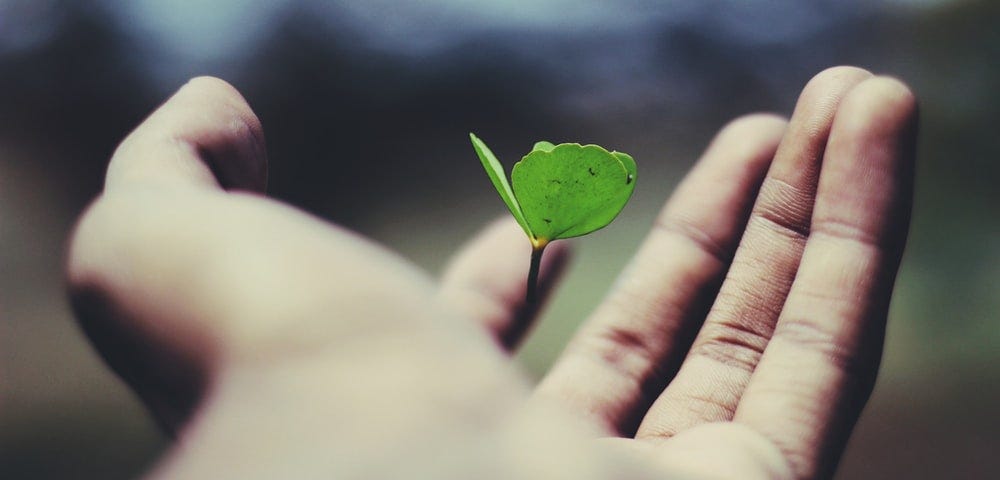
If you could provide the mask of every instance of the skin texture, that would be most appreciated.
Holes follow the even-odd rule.
[[[352,233],[264,197],[267,164],[261,125],[237,91],[218,79],[193,79],[128,136],[111,158],[105,191],[83,215],[70,243],[67,266],[70,294],[82,325],[108,363],[131,385],[165,429],[177,436],[176,446],[149,475],[153,478],[602,478],[786,479],[831,477],[876,377],[891,290],[904,245],[910,209],[917,113],[915,98],[903,83],[848,66],[822,71],[806,85],[790,120],[761,114],[740,118],[724,127],[671,198],[630,265],[537,389],[532,389],[505,355],[521,340],[535,313],[523,303],[527,250],[520,227],[511,219],[494,222],[460,251],[438,283],[393,254]],[[549,245],[541,273],[542,295],[550,291],[569,255],[566,244]]]

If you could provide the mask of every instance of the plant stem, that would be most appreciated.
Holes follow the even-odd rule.
[[[544,244],[534,245],[532,250],[529,270],[527,282],[526,299],[526,304],[530,306],[535,304],[538,300],[538,281],[541,259],[546,245]]]

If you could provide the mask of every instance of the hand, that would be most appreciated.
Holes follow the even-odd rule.
[[[267,179],[261,126],[237,92],[218,80],[198,79],[188,84],[125,140],[112,158],[104,193],[84,215],[71,243],[67,275],[80,322],[111,366],[128,381],[167,430],[179,432],[179,443],[154,474],[166,478],[630,478],[806,478],[830,476],[875,379],[892,284],[904,243],[909,211],[916,113],[913,97],[901,83],[849,67],[823,71],[806,87],[789,124],[773,116],[747,116],[725,128],[674,195],[628,269],[534,394],[499,352],[517,343],[534,313],[521,302],[528,246],[511,220],[492,225],[457,256],[439,286],[395,256],[350,233],[261,196]],[[568,252],[558,242],[550,247],[542,274],[543,292],[551,286]]]

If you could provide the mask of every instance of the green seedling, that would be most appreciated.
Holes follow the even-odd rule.
[[[636,180],[636,164],[632,157],[624,153],[608,150],[596,145],[582,145],[575,143],[554,144],[543,141],[536,143],[531,151],[513,166],[509,183],[502,165],[488,147],[475,134],[470,134],[473,146],[494,186],[512,214],[528,236],[532,249],[526,296],[528,304],[537,302],[537,278],[542,255],[546,246],[552,241],[585,235],[608,225],[619,213],[632,195]]]

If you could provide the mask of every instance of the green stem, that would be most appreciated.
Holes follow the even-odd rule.
[[[527,280],[526,303],[528,305],[534,305],[538,300],[538,279],[542,255],[545,248],[545,244],[533,246],[530,263],[530,267]]]

